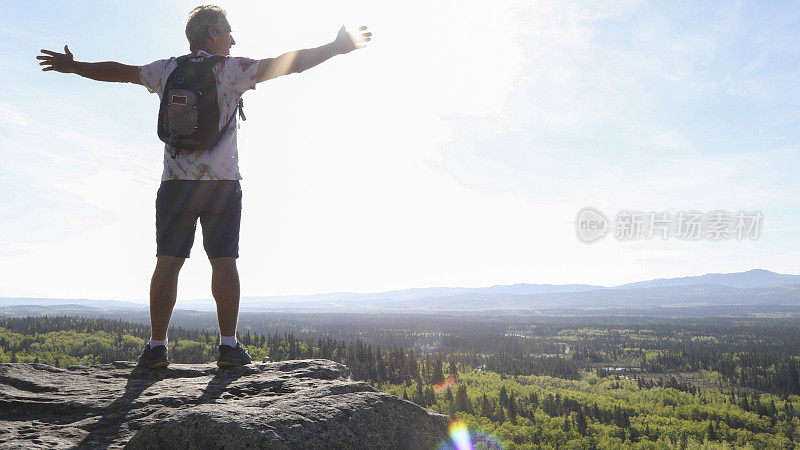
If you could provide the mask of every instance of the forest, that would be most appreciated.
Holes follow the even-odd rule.
[[[450,416],[468,426],[477,448],[795,448],[800,407],[800,328],[798,319],[775,317],[716,317],[706,318],[627,316],[527,316],[504,314],[357,314],[247,313],[240,318],[239,338],[257,361],[314,358],[330,359],[349,366],[355,379],[366,381],[381,389]],[[32,362],[64,367],[106,363],[118,360],[135,360],[150,333],[142,318],[112,319],[68,316],[0,317],[0,362]],[[208,363],[215,360],[218,338],[211,314],[177,314],[169,333],[170,359],[176,363]]]

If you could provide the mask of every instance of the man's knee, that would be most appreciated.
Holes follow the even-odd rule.
[[[176,257],[170,256],[162,256],[157,257],[156,271],[164,273],[172,273],[177,274],[180,270],[185,261],[185,258]]]
[[[222,257],[218,258],[213,258],[209,259],[211,265],[213,270],[230,270],[235,271],[237,270],[236,261],[236,257]]]

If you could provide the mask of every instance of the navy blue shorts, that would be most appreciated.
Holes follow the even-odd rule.
[[[232,257],[237,258],[241,213],[242,190],[238,180],[168,180],[161,183],[157,196],[156,205],[157,256],[170,256],[188,258],[194,240],[197,220],[199,217],[202,228],[204,248],[209,258]]]

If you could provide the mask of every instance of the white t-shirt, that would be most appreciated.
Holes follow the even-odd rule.
[[[171,158],[168,144],[164,149],[164,168],[161,181],[172,180],[241,180],[238,164],[238,154],[236,134],[238,118],[235,116],[215,147],[209,150],[182,154],[176,159]],[[237,115],[236,107],[240,98],[246,90],[255,89],[258,66],[258,60],[240,57],[225,57],[223,61],[214,65],[213,71],[217,82],[217,93],[220,116],[219,130],[223,127],[233,113]],[[140,78],[144,86],[152,93],[157,93],[161,99],[167,78],[177,66],[176,57],[156,61],[139,67]],[[212,55],[200,50],[198,56],[208,57]]]

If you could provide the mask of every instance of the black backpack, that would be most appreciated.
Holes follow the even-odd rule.
[[[168,76],[161,100],[158,121],[158,137],[168,145],[172,159],[178,158],[179,154],[205,150],[213,148],[227,129],[238,109],[241,119],[245,120],[243,112],[243,103],[240,97],[237,107],[220,131],[219,126],[219,110],[216,80],[213,73],[213,66],[225,58],[217,55],[204,58],[190,55],[177,57],[178,66]]]

